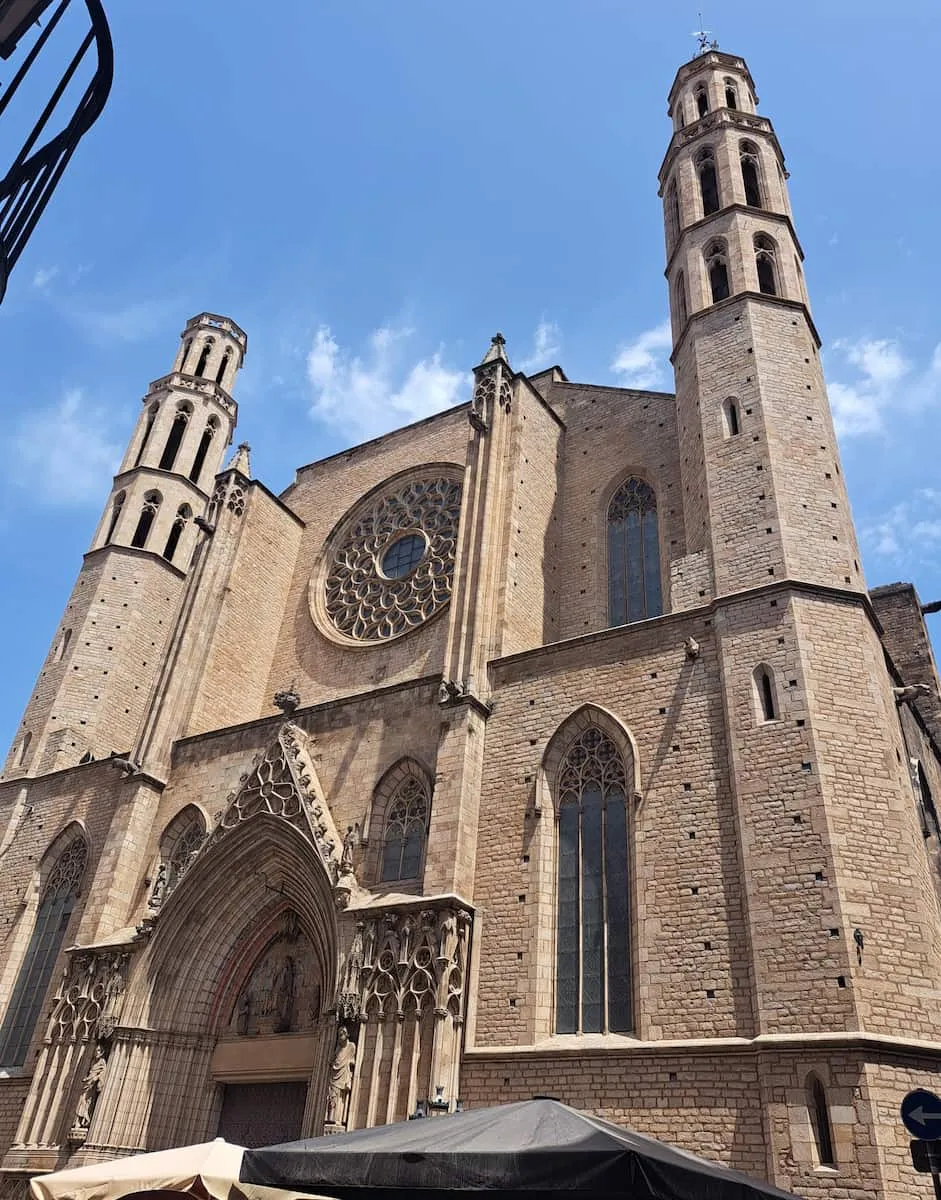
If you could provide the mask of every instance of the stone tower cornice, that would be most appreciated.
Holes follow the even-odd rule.
[[[670,358],[671,364],[675,364],[678,355],[690,330],[702,319],[713,316],[716,312],[733,308],[741,302],[750,301],[765,305],[788,308],[801,313],[805,318],[810,332],[818,349],[822,343],[808,307],[802,302],[779,296],[774,296],[755,291],[743,291],[691,314],[675,342]]]
[[[181,338],[201,327],[207,327],[214,328],[232,337],[240,346],[244,355],[247,351],[247,335],[235,321],[225,316],[208,312],[203,312],[187,320]]]
[[[780,223],[789,231],[799,258],[803,261],[805,256],[792,220],[788,214],[748,206],[737,203],[733,203],[685,227],[680,233],[667,261],[664,274],[669,278],[674,262],[690,237],[723,216],[736,213],[752,216],[759,214],[764,219]]]
[[[149,386],[147,394],[142,399],[142,404],[150,403],[156,396],[167,395],[172,391],[177,391],[204,395],[212,398],[228,413],[235,417],[237,413],[237,403],[229,393],[220,385],[209,379],[180,372],[173,372],[152,382]]]
[[[774,147],[783,170],[785,160],[776,134],[770,119],[756,114],[745,113],[737,109],[721,108],[709,112],[694,122],[676,131],[671,140],[658,173],[661,196],[677,156],[683,148],[702,137],[730,127],[735,127],[752,134],[766,136]],[[785,177],[789,176],[785,169]]]

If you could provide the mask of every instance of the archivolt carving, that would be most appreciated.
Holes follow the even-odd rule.
[[[452,588],[457,528],[460,516],[461,486],[455,479],[442,477],[412,480],[399,485],[397,489],[371,501],[352,517],[334,552],[323,586],[324,614],[340,634],[360,642],[380,642],[403,635],[437,613],[449,600]],[[424,553],[393,578],[382,569],[392,544],[410,535],[425,542]]]
[[[315,842],[336,892],[338,905],[345,906],[357,886],[349,865],[341,862],[343,845],[319,785],[308,747],[307,736],[300,727],[289,722],[281,726],[277,739],[266,753],[255,758],[252,770],[241,776],[239,789],[228,796],[228,806],[219,824],[199,853],[204,853],[230,830],[260,814],[266,814],[289,821]]]

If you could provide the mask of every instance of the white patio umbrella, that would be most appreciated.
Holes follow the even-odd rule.
[[[33,1200],[116,1200],[137,1192],[168,1191],[186,1193],[208,1200],[236,1200],[240,1195],[252,1200],[287,1200],[296,1193],[237,1182],[244,1148],[218,1138],[210,1142],[104,1161],[35,1177],[29,1182]]]

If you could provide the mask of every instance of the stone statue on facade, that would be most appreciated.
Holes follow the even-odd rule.
[[[159,865],[148,902],[148,909],[155,910],[160,908],[166,896],[167,886],[167,864],[162,861]]]
[[[336,1052],[331,1065],[325,1122],[329,1125],[345,1127],[347,1122],[349,1101],[352,1085],[356,1054],[356,1045],[351,1041],[346,1025],[341,1025],[338,1030]]]
[[[70,1134],[70,1140],[74,1142],[84,1142],[86,1138],[100,1093],[107,1064],[107,1058],[102,1046],[99,1042],[95,1048],[93,1059],[90,1068],[83,1081]]]
[[[276,1033],[290,1032],[292,1023],[295,991],[296,975],[294,958],[289,955],[284,955],[275,971],[273,983],[273,1004],[275,1016],[275,1024],[274,1028]]]

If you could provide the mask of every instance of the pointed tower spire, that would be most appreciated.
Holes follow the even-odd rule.
[[[242,442],[238,446],[236,451],[225,469],[227,471],[236,471],[243,475],[247,479],[251,479],[250,454],[250,445],[246,442]]]
[[[497,332],[491,340],[491,344],[487,352],[479,365],[484,365],[499,361],[504,363],[509,366],[508,358],[505,350],[506,344],[506,340],[501,332]]]

